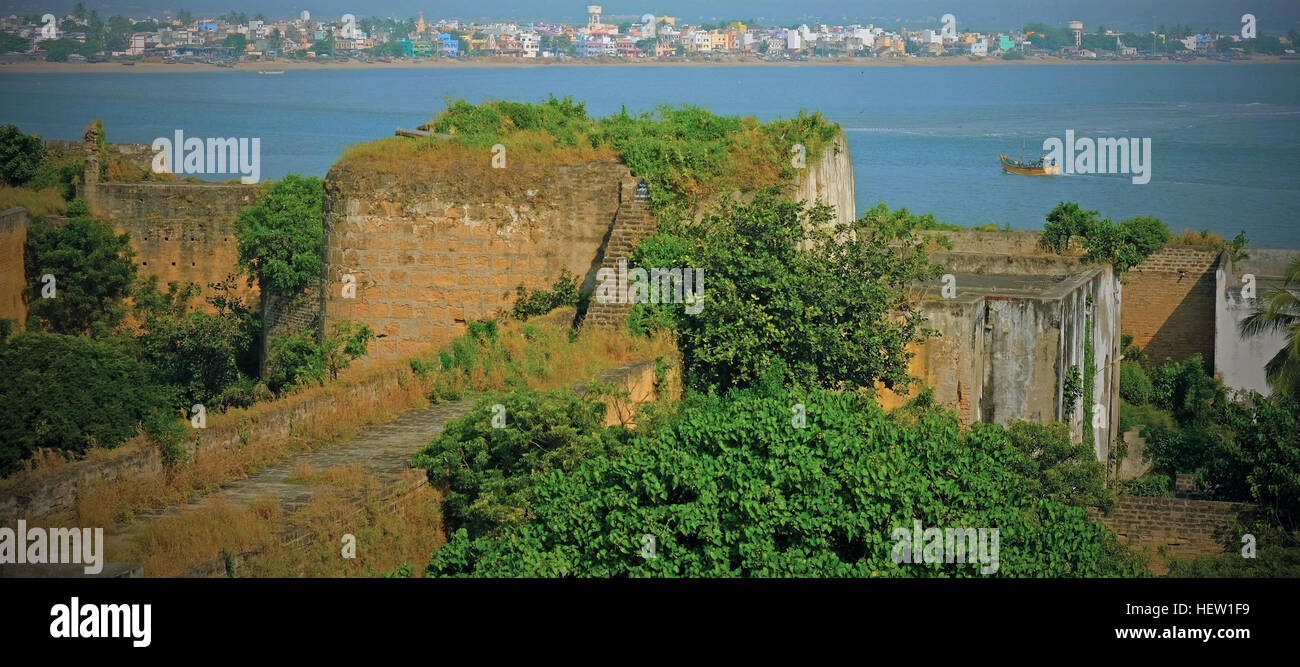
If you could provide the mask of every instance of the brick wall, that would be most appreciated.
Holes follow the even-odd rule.
[[[1109,515],[1092,511],[1094,517],[1113,531],[1121,542],[1135,549],[1149,548],[1151,559],[1148,564],[1158,575],[1167,572],[1167,562],[1169,558],[1188,560],[1201,555],[1212,555],[1224,552],[1223,544],[1237,544],[1239,536],[1231,532],[1230,523],[1233,518],[1248,515],[1255,509],[1252,504],[1160,497],[1117,496],[1115,509]]]
[[[591,285],[618,209],[621,183],[631,177],[627,167],[615,161],[570,165],[527,165],[512,162],[510,170],[488,170],[474,177],[458,171],[434,178],[401,181],[341,162],[326,179],[324,326],[341,319],[362,322],[383,337],[373,343],[368,359],[405,357],[439,347],[464,331],[466,321],[490,316],[512,304],[518,284],[533,289],[550,286],[564,269],[580,277],[584,285]],[[342,297],[343,276],[351,274],[356,280],[356,298]]]
[[[21,297],[25,283],[24,260],[24,247],[27,233],[28,219],[26,210],[20,207],[15,207],[0,212],[0,257],[5,258],[0,264],[0,319],[13,319],[20,325],[26,320],[26,307]]]
[[[1127,272],[1123,298],[1124,303],[1121,333],[1133,336],[1133,344],[1140,346],[1155,362],[1168,357],[1179,361],[1199,353],[1212,366],[1214,359],[1215,312],[1215,274],[1218,264],[1219,250],[1185,247],[1166,247],[1156,252],[1145,261]]]

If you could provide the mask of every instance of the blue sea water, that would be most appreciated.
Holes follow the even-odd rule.
[[[90,119],[103,119],[109,141],[148,143],[182,128],[188,137],[260,137],[263,179],[291,172],[323,176],[345,146],[391,135],[395,127],[414,127],[438,113],[446,98],[540,100],[551,94],[585,100],[592,115],[649,110],[660,104],[698,104],[720,113],[771,119],[792,116],[802,109],[817,110],[846,129],[853,164],[858,209],[881,202],[963,225],[994,223],[1040,229],[1046,212],[1060,201],[1075,201],[1115,220],[1138,215],[1157,215],[1173,229],[1211,229],[1229,238],[1243,228],[1254,246],[1300,248],[1300,64],[951,67],[602,67],[292,70],[275,77],[246,72],[67,74],[0,74],[0,121],[48,138],[77,139]],[[998,168],[998,153],[1037,158],[1045,138],[1063,138],[1068,129],[1080,137],[1135,137],[1152,139],[1152,181],[1134,185],[1128,175],[1071,175],[1047,178],[1006,175]]]

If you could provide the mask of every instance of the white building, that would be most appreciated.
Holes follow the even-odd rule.
[[[522,57],[527,58],[534,58],[538,57],[540,41],[539,35],[532,33],[524,33],[519,36],[522,49]]]

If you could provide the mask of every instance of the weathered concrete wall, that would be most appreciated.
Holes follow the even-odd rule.
[[[24,249],[29,221],[27,211],[20,207],[14,207],[0,212],[0,257],[4,257],[0,264],[0,319],[13,319],[19,328],[26,320],[27,310],[21,296],[25,285]]]
[[[1215,351],[1214,334],[1215,312],[1215,273],[1221,251],[1209,248],[1170,246],[1158,251],[1126,273],[1126,309],[1123,317],[1122,332],[1133,337],[1133,344],[1138,345],[1155,363],[1170,358],[1178,362],[1199,353],[1208,363],[1213,364]]]
[[[1300,256],[1300,251],[1293,250],[1249,248],[1248,259],[1233,264],[1225,255],[1220,269],[1215,274],[1216,317],[1214,331],[1214,369],[1229,389],[1270,395],[1271,389],[1267,383],[1264,366],[1274,355],[1285,347],[1285,334],[1280,330],[1253,336],[1242,336],[1238,324],[1255,310],[1258,300],[1271,288],[1279,287],[1284,283],[1288,265]],[[1255,298],[1243,298],[1244,275],[1253,275],[1255,282]]]
[[[1255,507],[1247,503],[1234,503],[1176,498],[1125,496],[1117,496],[1115,509],[1107,515],[1090,509],[1090,514],[1113,531],[1121,542],[1134,549],[1148,548],[1152,551],[1148,565],[1157,575],[1168,572],[1167,559],[1191,560],[1197,556],[1224,553],[1224,544],[1238,543],[1239,536],[1230,532],[1231,519],[1252,513]]]
[[[1005,274],[955,273],[956,297],[941,298],[939,282],[932,286],[921,304],[928,326],[939,332],[939,336],[912,348],[914,355],[908,372],[933,389],[936,400],[954,409],[963,423],[986,422],[1005,424],[1015,419],[1039,423],[1065,421],[1076,443],[1085,435],[1084,419],[1094,426],[1091,444],[1100,461],[1107,461],[1118,418],[1119,315],[1122,295],[1120,286],[1109,266],[1078,267],[1067,259],[1051,266],[1059,272],[1030,276],[1017,269]],[[1082,381],[1086,366],[1086,344],[1091,341],[1094,369],[1091,396],[1084,396],[1075,408],[1064,406],[1064,385],[1071,368],[1077,367]],[[971,253],[943,256],[947,271],[959,266],[1003,266],[1021,259],[1007,256],[981,257]],[[899,405],[917,392],[915,387],[905,397],[886,391],[879,392],[880,403],[888,409]]]

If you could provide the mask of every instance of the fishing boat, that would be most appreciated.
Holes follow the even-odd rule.
[[[270,75],[277,75],[284,74],[284,70],[259,70],[257,74]]]
[[[1033,162],[1026,162],[1022,160],[1014,160],[1009,158],[1004,154],[999,154],[1000,159],[1003,170],[1008,173],[1028,175],[1059,175],[1061,171],[1060,165],[1056,163],[1055,159],[1043,159]]]

